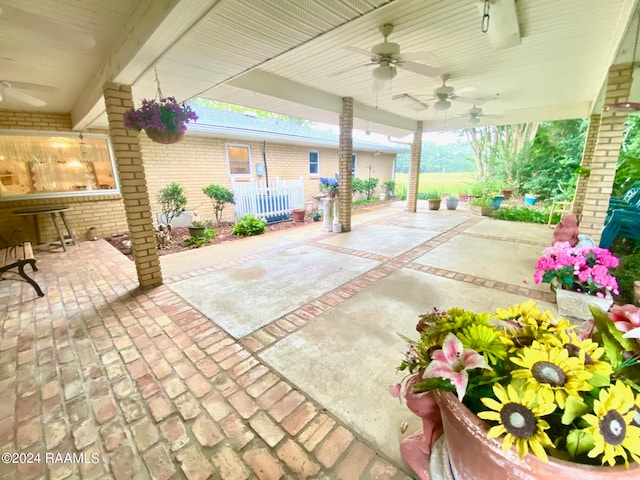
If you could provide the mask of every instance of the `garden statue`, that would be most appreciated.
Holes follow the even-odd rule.
[[[171,226],[162,224],[155,230],[155,236],[158,250],[167,247],[171,241]]]
[[[561,220],[556,226],[554,230],[552,245],[558,242],[567,242],[574,248],[579,242],[578,234],[579,235],[578,221],[576,215],[566,215]]]

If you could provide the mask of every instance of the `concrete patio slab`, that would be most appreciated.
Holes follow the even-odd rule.
[[[412,213],[405,212],[389,219],[387,223],[394,225],[415,227],[438,231],[445,231],[461,224],[468,220],[469,217],[453,215],[439,215],[435,213],[417,215]]]
[[[429,311],[435,306],[446,309],[456,306],[473,310],[490,312],[498,308],[525,301],[526,297],[403,268],[392,273],[308,324],[303,328],[258,354],[264,361],[345,423],[357,431],[378,450],[401,464],[399,441],[419,428],[416,417],[388,393],[387,387],[400,381],[403,377],[395,372],[395,367],[402,361],[406,343],[397,335],[400,333],[411,338],[416,338],[415,326],[419,315]],[[401,434],[400,425],[404,420],[410,423],[406,434]],[[550,304],[540,302],[541,309],[551,308]]]
[[[173,283],[169,287],[219,326],[236,338],[240,338],[292,311],[378,265],[377,261],[352,256],[308,246],[300,246],[227,268]]]
[[[416,263],[489,279],[519,286],[525,284],[529,288],[545,292],[549,290],[548,284],[536,285],[533,280],[535,265],[542,252],[542,246],[510,242],[505,240],[478,238],[461,235],[455,237],[415,260]]]
[[[440,234],[442,232],[417,229],[413,229],[384,225],[369,225],[347,233],[331,237],[321,241],[321,243],[332,245],[359,251],[381,255],[389,257],[395,257]]]
[[[553,230],[545,225],[517,222],[506,221],[483,218],[482,220],[469,228],[464,232],[476,235],[483,235],[493,237],[541,243],[545,246],[550,245],[553,235]]]

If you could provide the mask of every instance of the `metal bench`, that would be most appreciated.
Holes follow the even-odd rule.
[[[0,249],[0,275],[3,273],[13,269],[17,269],[20,276],[26,281],[33,286],[40,298],[45,295],[39,285],[30,277],[26,273],[24,269],[25,265],[30,264],[33,271],[38,271],[35,265],[36,261],[33,254],[33,250],[30,241]]]

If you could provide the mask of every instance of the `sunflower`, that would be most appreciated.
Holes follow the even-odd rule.
[[[567,349],[555,347],[546,347],[535,340],[531,347],[524,347],[518,356],[510,358],[513,363],[523,368],[512,370],[512,377],[525,379],[524,388],[529,387],[538,391],[538,396],[544,404],[555,401],[560,408],[564,408],[566,397],[571,396],[581,398],[580,391],[589,391],[593,387],[586,381],[591,378],[592,374],[586,370],[583,362],[578,357],[570,357]]]
[[[588,338],[581,341],[574,331],[570,335],[566,332],[559,332],[558,336],[563,348],[568,351],[570,357],[579,357],[584,364],[585,369],[592,374],[598,374],[608,378],[612,374],[613,370],[611,364],[605,361],[600,360],[605,353],[604,349],[597,343]]]
[[[485,325],[472,325],[461,332],[457,336],[461,341],[465,349],[470,349],[482,354],[488,363],[494,364],[499,360],[504,360],[507,355],[507,344],[508,340],[503,332],[499,331],[492,327]]]
[[[632,389],[620,381],[616,381],[615,385],[607,389],[600,390],[599,397],[594,403],[594,414],[583,415],[583,419],[591,426],[584,430],[593,436],[595,447],[587,453],[592,458],[602,455],[602,463],[608,462],[612,467],[615,463],[615,457],[620,456],[624,459],[626,465],[628,465],[627,450],[635,462],[640,462],[640,428],[633,423],[637,412],[635,408],[638,401],[634,396]]]
[[[547,311],[543,312],[539,310],[537,305],[533,300],[529,300],[521,304],[512,305],[507,309],[497,309],[495,317],[504,323],[505,328],[509,331],[513,339],[513,348],[509,349],[512,352],[524,346],[530,346],[534,340],[543,341],[546,343],[558,343],[556,337],[557,333],[574,327],[567,320],[561,319],[555,321],[551,312]]]
[[[509,384],[506,389],[501,384],[494,384],[493,389],[494,394],[499,401],[492,398],[481,398],[482,404],[494,411],[484,411],[477,414],[482,419],[498,422],[499,424],[491,428],[487,434],[488,438],[496,438],[505,434],[502,444],[502,450],[506,451],[515,443],[516,450],[520,459],[528,453],[529,447],[535,455],[547,462],[547,457],[544,447],[553,447],[551,440],[544,431],[549,428],[549,424],[540,418],[553,412],[557,406],[552,403],[535,403],[535,392],[533,388],[524,388],[521,396],[514,386]]]

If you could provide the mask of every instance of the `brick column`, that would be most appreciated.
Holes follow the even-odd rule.
[[[409,176],[409,181],[407,197],[407,211],[416,213],[417,208],[417,202],[419,183],[420,166],[423,125],[422,121],[418,121],[411,150],[411,156]]]
[[[349,97],[343,97],[343,109],[340,118],[339,174],[338,205],[338,219],[342,226],[342,231],[347,232],[351,230],[352,187],[352,162],[353,144],[352,140],[353,120],[353,98]]]
[[[618,162],[619,154],[623,138],[623,133],[626,116],[626,112],[618,112],[608,111],[604,108],[601,116],[596,145],[591,162],[591,171],[587,183],[580,227],[580,231],[591,236],[599,243],[604,224]],[[604,105],[627,101],[632,81],[633,67],[631,63],[611,66],[608,74]]]
[[[581,168],[591,170],[593,156],[597,141],[600,122],[600,114],[594,114],[590,116],[589,124],[586,136],[581,163]],[[578,178],[576,186],[576,191],[574,196],[572,213],[578,216],[582,213],[589,177],[581,175]]]
[[[114,152],[132,248],[139,283],[141,287],[152,287],[162,284],[162,276],[155,238],[146,178],[140,148],[138,133],[133,130],[126,131],[123,126],[123,113],[133,106],[132,91],[130,86],[108,82],[103,85],[103,91],[108,117],[110,136]]]

